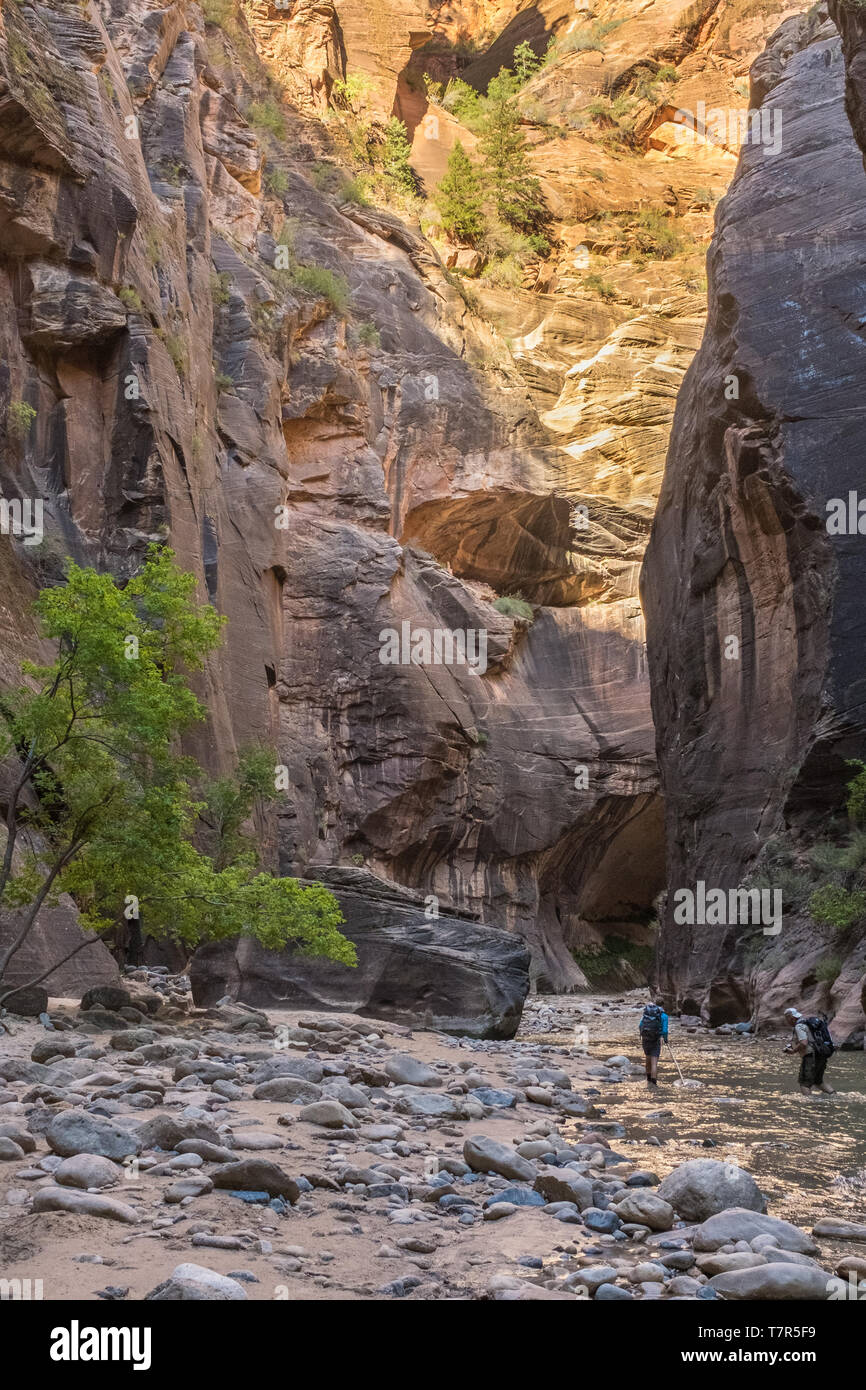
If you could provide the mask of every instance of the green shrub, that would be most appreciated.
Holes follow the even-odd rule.
[[[233,377],[218,370],[214,372],[214,380],[218,393],[227,391],[234,387],[235,383]]]
[[[188,369],[188,350],[182,335],[173,330],[158,330],[158,334],[162,340],[179,376],[185,375]]]
[[[442,107],[454,115],[459,122],[474,134],[480,133],[485,119],[485,102],[477,91],[459,78],[455,78],[448,83],[441,101]]]
[[[287,192],[289,185],[289,180],[287,174],[281,169],[268,166],[264,176],[264,181],[266,189],[272,194],[276,196],[281,196]]]
[[[358,326],[357,335],[358,342],[366,347],[375,349],[380,347],[381,343],[381,336],[377,327],[371,321],[364,321]]]
[[[846,800],[846,809],[851,820],[857,825],[866,824],[866,763],[858,759],[848,760],[846,765],[856,770],[855,774],[848,783],[848,792]]]
[[[520,619],[526,622],[532,622],[535,614],[531,604],[525,601],[520,594],[511,596],[506,595],[498,597],[492,605],[497,611],[507,616]]]
[[[234,5],[232,0],[199,0],[200,5],[205,21],[223,28],[229,20],[233,18]]]
[[[323,267],[299,264],[295,267],[294,276],[296,285],[308,292],[326,300],[338,314],[343,315],[347,312],[349,300],[349,285],[345,278]]]
[[[856,889],[852,891],[835,884],[826,884],[814,892],[809,900],[808,909],[814,920],[820,924],[830,926],[838,930],[846,930],[861,920],[866,914],[866,891]]]
[[[229,303],[231,278],[228,272],[217,273],[213,272],[210,277],[210,287],[213,303],[218,306],[224,306]]]
[[[605,300],[612,300],[617,298],[617,291],[615,287],[608,282],[603,281],[600,275],[594,273],[584,277],[583,284],[585,288],[597,294]]]
[[[607,979],[616,980],[628,966],[646,978],[652,965],[654,953],[652,945],[642,945],[614,935],[605,936],[603,946],[573,951],[573,957],[591,984],[601,985]]]
[[[123,285],[117,292],[118,297],[124,305],[130,312],[141,313],[143,309],[143,305],[140,297],[137,291],[134,287],[127,285]]]
[[[662,259],[670,259],[682,249],[682,241],[674,223],[673,219],[655,211],[644,211],[639,215],[636,239],[640,248],[645,254]]]
[[[251,102],[247,108],[245,113],[248,123],[256,129],[269,133],[280,139],[285,138],[286,131],[284,114],[277,102],[271,98]]]
[[[841,962],[838,956],[829,956],[820,961],[815,971],[816,979],[820,982],[832,985],[838,977],[841,972]]]
[[[11,401],[7,410],[7,428],[12,436],[21,439],[25,438],[29,433],[37,415],[36,410],[26,402],[20,401]]]

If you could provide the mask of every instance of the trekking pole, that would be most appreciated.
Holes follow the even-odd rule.
[[[669,1052],[678,1072],[680,1080],[684,1082],[685,1078],[684,1078],[678,1062],[667,1039],[664,1039]]]

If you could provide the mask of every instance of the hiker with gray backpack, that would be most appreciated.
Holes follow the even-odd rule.
[[[798,1080],[802,1094],[810,1095],[816,1085],[826,1095],[836,1095],[835,1091],[824,1079],[824,1073],[828,1062],[836,1050],[825,1018],[818,1016],[803,1016],[796,1008],[788,1008],[783,1016],[793,1026],[793,1036],[785,1051],[798,1054],[801,1058]]]
[[[657,1073],[662,1041],[668,1041],[668,1017],[658,1004],[651,1003],[645,1006],[638,1026],[645,1057],[647,1085],[651,1087],[657,1086]]]

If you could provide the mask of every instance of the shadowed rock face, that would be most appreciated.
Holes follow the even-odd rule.
[[[822,943],[787,915],[778,946],[754,971],[745,953],[742,927],[676,925],[671,894],[699,881],[726,889],[739,885],[766,839],[783,826],[817,821],[839,805],[847,775],[843,759],[864,754],[863,536],[828,536],[827,502],[863,485],[864,469],[862,382],[866,350],[858,325],[866,210],[866,174],[845,109],[845,64],[834,25],[817,16],[786,20],[752,70],[752,105],[782,117],[782,152],[768,158],[757,144],[744,147],[732,189],[720,207],[709,259],[709,316],[704,341],[681,389],[659,505],[643,571],[652,697],[667,812],[668,894],[659,964],[663,990],[690,1011],[701,1004],[715,1021],[747,1015],[757,993],[767,1000],[766,1017],[781,1013],[781,995],[818,999],[844,1022],[844,1032],[855,1026],[862,962],[848,961],[830,996],[817,989],[813,968]]]
[[[251,939],[210,944],[197,951],[190,973],[195,1002],[208,1007],[228,992],[244,1003],[264,1007],[337,1008],[448,1032],[498,1038],[511,1037],[517,1029],[529,983],[529,955],[522,943],[509,933],[479,926],[465,915],[425,916],[425,901],[420,896],[381,881],[361,869],[324,869],[317,877],[336,893],[346,920],[345,933],[356,945],[359,965],[352,969],[332,962],[303,960],[289,952],[267,952]]]

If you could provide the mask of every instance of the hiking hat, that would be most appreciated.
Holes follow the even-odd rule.
[[[802,1016],[796,1008],[790,1007],[784,1011],[784,1018],[791,1018],[798,1021]]]

